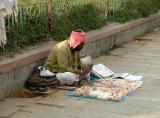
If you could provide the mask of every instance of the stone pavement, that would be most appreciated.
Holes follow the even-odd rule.
[[[94,59],[94,63],[103,63],[108,67],[115,72],[127,72],[132,73],[137,75],[141,75],[145,76],[144,83],[143,87],[137,90],[133,95],[129,96],[127,100],[119,102],[103,101],[88,99],[72,97],[67,96],[68,91],[57,91],[53,94],[47,97],[25,98],[10,98],[3,100],[5,101],[0,101],[0,118],[102,118],[100,117],[109,118],[160,118],[160,91],[159,93],[160,87],[160,74],[159,70],[160,68],[159,64],[160,56],[160,31],[156,31],[146,35],[137,39],[137,40],[129,42],[118,48],[111,51],[109,55],[105,55]]]

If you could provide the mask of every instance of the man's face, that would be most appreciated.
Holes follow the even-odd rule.
[[[84,43],[83,43],[79,45],[75,48],[74,47],[74,51],[81,51],[83,49],[84,45]]]

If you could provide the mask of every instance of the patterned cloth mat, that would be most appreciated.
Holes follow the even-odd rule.
[[[95,81],[91,84],[80,87],[82,88],[77,88],[74,92],[70,92],[69,95],[70,96],[82,97],[102,100],[106,100],[119,101],[124,97],[128,95],[130,93],[134,92],[136,89],[141,87],[143,83],[143,81],[134,81],[122,79],[116,79],[107,78],[103,79],[100,79]]]

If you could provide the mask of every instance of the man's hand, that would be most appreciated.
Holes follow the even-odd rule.
[[[82,69],[82,70],[81,74],[84,75],[89,73],[90,72],[91,72],[93,65],[88,65],[86,66]]]

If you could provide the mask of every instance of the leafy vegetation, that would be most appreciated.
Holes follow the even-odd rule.
[[[141,17],[145,17],[149,16],[149,15],[157,12],[158,10],[158,1],[160,1],[160,0],[144,0],[146,1],[142,0],[128,0],[124,2],[121,6],[116,12],[116,15],[114,19],[112,20],[120,22],[127,22],[125,21],[136,19]]]
[[[47,22],[48,24],[47,4],[39,4],[41,5],[36,4],[28,6],[25,8],[27,6],[21,6],[19,15],[18,16],[18,22],[15,22],[15,20],[13,20],[13,16],[9,17],[6,21],[6,27],[8,42],[6,47],[8,51],[16,51],[29,45],[32,45],[45,40],[48,40],[48,36],[54,40],[60,41],[66,39],[69,35],[72,30],[79,28],[84,29],[84,31],[87,31],[100,28],[106,24],[105,22],[109,21],[124,22],[142,17],[145,17],[157,12],[160,7],[160,0],[126,0],[121,4],[115,6],[119,6],[115,9],[111,9],[110,4],[111,3],[105,2],[109,0],[84,0],[85,2],[77,0],[78,1],[72,0],[63,0],[64,2],[59,1],[53,3],[53,12],[52,16],[53,16],[52,24],[53,31],[48,33]],[[31,0],[23,0],[23,3],[29,3],[27,2]],[[10,24],[14,24],[15,25],[10,25]]]
[[[62,40],[67,39],[71,31],[75,29],[79,29],[79,28],[84,30],[85,31],[94,30],[92,29],[97,29],[103,26],[105,22],[105,19],[98,14],[99,12],[99,10],[92,4],[86,4],[88,5],[80,6],[76,6],[70,10],[71,11],[67,13],[62,15],[57,18],[54,18],[57,20],[54,23],[54,32],[51,33],[54,39],[57,40]]]

